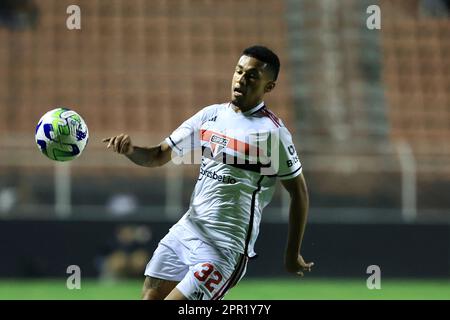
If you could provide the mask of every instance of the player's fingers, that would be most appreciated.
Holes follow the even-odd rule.
[[[121,142],[123,138],[123,134],[120,134],[120,135],[116,137],[113,147],[113,148],[115,152],[119,152],[119,147]]]
[[[127,149],[127,143],[125,143],[127,142],[123,143],[120,149],[120,154],[125,154]]]
[[[131,139],[127,134],[126,137],[126,148],[124,148],[124,153],[128,153],[133,146],[132,143]]]
[[[305,276],[303,275],[305,274],[301,271],[297,271],[297,273],[296,274],[301,277]]]
[[[111,146],[112,146],[113,151],[116,152],[117,152],[117,145],[119,138],[115,138],[115,139]]]
[[[312,268],[313,264],[314,265],[313,263],[311,263],[307,264],[304,268],[304,272],[305,271],[311,272]]]
[[[112,139],[110,138],[106,138],[102,139],[102,143],[103,141],[105,143],[110,141]]]
[[[126,139],[123,139],[120,149],[120,153],[122,154],[126,153],[126,152],[128,149],[129,144],[129,140],[125,138]]]
[[[112,137],[109,141],[108,145],[107,146],[108,149],[112,146],[114,142],[116,137]]]

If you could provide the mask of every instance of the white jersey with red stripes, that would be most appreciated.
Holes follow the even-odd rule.
[[[211,105],[204,108],[182,124],[165,140],[180,157],[193,150],[201,151],[201,160],[200,173],[191,198],[189,209],[179,222],[196,233],[203,240],[216,246],[233,250],[251,257],[255,256],[254,245],[258,235],[262,211],[272,199],[277,179],[290,179],[299,175],[303,170],[289,132],[282,122],[262,103],[244,113],[229,103]]]

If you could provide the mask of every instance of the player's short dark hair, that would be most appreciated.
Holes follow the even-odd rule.
[[[280,61],[277,55],[271,50],[264,46],[256,45],[244,49],[243,53],[241,54],[255,58],[263,62],[267,63],[269,69],[273,74],[273,80],[276,81],[279,73],[280,67]]]

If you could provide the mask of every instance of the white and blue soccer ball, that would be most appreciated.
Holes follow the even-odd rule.
[[[87,144],[89,136],[87,125],[80,115],[74,111],[66,108],[57,108],[48,112],[42,116],[37,125],[35,133],[35,140],[41,152],[51,160],[60,161],[69,161],[74,159],[81,155]]]

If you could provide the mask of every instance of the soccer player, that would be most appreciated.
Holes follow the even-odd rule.
[[[188,210],[160,242],[146,268],[142,299],[203,300],[222,299],[227,292],[240,281],[245,273],[249,258],[256,256],[254,245],[259,232],[262,210],[271,201],[277,177],[290,195],[290,200],[288,235],[284,261],[287,271],[302,276],[305,271],[311,271],[313,263],[306,263],[300,253],[308,212],[308,193],[300,162],[289,132],[282,122],[268,109],[263,100],[264,95],[274,90],[280,67],[279,57],[268,48],[261,46],[253,46],[244,50],[236,66],[231,85],[231,101],[206,107],[187,120],[159,145],[151,147],[135,146],[128,135],[122,134],[102,140],[114,151],[127,157],[137,165],[149,167],[160,167],[177,156],[182,156],[193,150],[202,150],[200,172]]]

